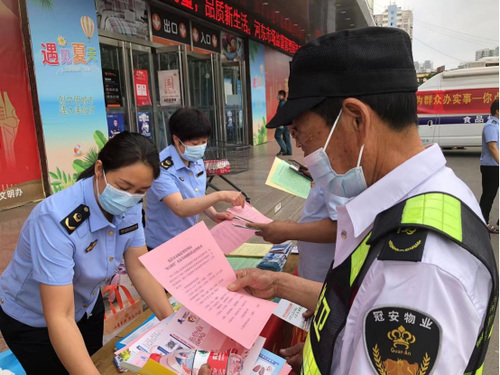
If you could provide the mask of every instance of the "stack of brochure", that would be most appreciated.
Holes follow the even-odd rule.
[[[127,370],[139,372],[153,353],[165,355],[180,349],[193,349],[214,350],[235,353],[241,356],[244,360],[244,365],[241,375],[259,374],[264,373],[268,375],[288,374],[290,370],[284,359],[264,349],[265,338],[259,336],[251,349],[246,349],[235,341],[229,338],[209,325],[187,309],[181,305],[177,312],[160,322],[153,316],[128,336],[117,343],[117,347],[121,347],[115,353],[115,362],[120,370]]]

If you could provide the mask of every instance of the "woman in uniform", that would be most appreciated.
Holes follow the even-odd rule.
[[[171,144],[160,153],[161,167],[160,177],[153,184],[147,195],[147,216],[145,232],[147,245],[149,249],[155,248],[194,225],[200,213],[204,213],[213,220],[217,222],[233,218],[228,212],[217,212],[212,205],[223,201],[236,206],[244,206],[245,200],[241,192],[233,191],[219,191],[205,195],[207,176],[202,158],[205,152],[207,141],[211,133],[211,123],[204,113],[196,109],[188,108],[180,108],[172,115],[169,121],[169,126],[171,137]]]
[[[150,141],[139,134],[124,132],[110,140],[99,153],[97,162],[80,176],[80,180],[72,186],[47,198],[35,207],[22,228],[13,258],[0,279],[0,329],[7,343],[28,374],[100,374],[89,357],[102,346],[104,310],[100,287],[106,284],[123,258],[132,281],[140,294],[158,318],[163,319],[173,312],[164,290],[144,267],[138,258],[147,252],[142,223],[141,200],[159,173],[158,152]]]

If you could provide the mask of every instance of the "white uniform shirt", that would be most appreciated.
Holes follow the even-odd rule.
[[[330,268],[335,255],[335,243],[315,243],[303,241],[298,241],[297,245],[299,252],[298,276],[314,281],[324,282]],[[312,187],[306,201],[300,218],[298,223],[307,223],[314,222],[329,218],[333,221],[337,220],[337,216],[336,206],[346,204],[347,199],[329,194],[325,194],[322,188],[317,186]]]
[[[433,232],[429,232],[421,262],[380,261],[376,259],[368,271],[354,300],[344,329],[339,336],[335,346],[331,374],[356,375],[375,373],[365,347],[363,326],[366,314],[373,308],[398,306],[423,312],[433,318],[440,326],[441,338],[439,353],[433,368],[433,374],[463,374],[483,324],[490,292],[492,286],[489,273],[480,261],[456,244]],[[481,213],[475,197],[470,190],[449,168],[445,167],[446,161],[438,145],[433,145],[404,163],[345,205],[337,208],[339,214],[336,256],[334,268],[341,264],[355,249],[372,228],[376,215],[405,199],[426,192],[445,192],[460,199],[480,217]]]

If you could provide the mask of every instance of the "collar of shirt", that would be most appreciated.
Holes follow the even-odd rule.
[[[490,123],[492,123],[493,120],[495,120],[497,125],[498,125],[500,120],[496,117],[492,115],[491,114],[487,122]]]
[[[376,216],[381,212],[393,206],[404,198],[416,187],[440,169],[445,166],[446,160],[439,146],[435,143],[405,162],[396,168],[381,179],[371,186],[364,192],[346,204],[345,207],[352,223],[355,237],[357,237],[369,227],[374,221]]]
[[[201,159],[194,162],[190,162],[189,167],[184,164],[184,162],[177,151],[177,150],[174,145],[169,145],[170,151],[170,155],[172,158],[174,165],[175,169],[178,170],[185,168],[188,169],[192,169],[193,166],[197,165],[201,162],[202,163]]]
[[[93,232],[97,231],[110,225],[111,223],[107,220],[102,211],[97,201],[96,197],[94,193],[94,176],[89,178],[88,178],[83,181],[84,199],[84,204],[89,207],[91,213],[89,217],[90,229]]]

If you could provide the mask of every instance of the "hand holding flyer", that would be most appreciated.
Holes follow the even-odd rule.
[[[141,261],[151,273],[179,302],[212,326],[247,348],[251,347],[276,307],[275,303],[253,297],[244,291],[233,292],[227,291],[227,286],[236,280],[236,276],[230,265],[205,224],[201,222],[141,257]]]

